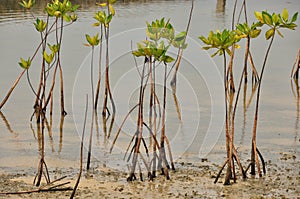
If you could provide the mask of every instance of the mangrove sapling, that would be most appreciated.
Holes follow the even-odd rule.
[[[91,124],[89,145],[87,161],[87,170],[89,170],[90,166],[91,153],[92,147],[92,141],[94,126],[94,122],[96,122],[96,129],[98,133],[98,121],[93,121],[98,118],[97,114],[97,110],[100,93],[101,77],[102,56],[103,50],[103,45],[102,41],[104,37],[106,42],[105,61],[105,84],[103,108],[102,110],[103,128],[105,137],[109,136],[113,126],[115,115],[116,110],[114,101],[110,90],[109,77],[109,53],[108,55],[109,47],[109,26],[112,19],[115,13],[115,11],[112,5],[116,0],[108,0],[104,3],[96,3],[103,8],[107,8],[107,10],[98,11],[94,16],[95,21],[97,22],[92,25],[96,27],[100,27],[99,31],[96,35],[92,37],[86,34],[86,39],[88,42],[86,46],[92,46],[91,71],[91,79],[92,101],[92,119]],[[94,81],[93,74],[94,70],[93,67],[95,46],[100,45],[99,53],[98,74],[96,90],[94,90]],[[109,128],[109,132],[107,135],[107,122],[108,118],[106,115],[107,112],[110,116],[110,113],[107,106],[108,96],[111,102],[113,111],[112,116],[111,122]],[[100,39],[98,38],[100,34]]]
[[[299,48],[297,53],[295,61],[292,68],[291,74],[291,78],[297,79],[298,81],[300,66],[300,48]]]
[[[87,170],[89,170],[90,166],[91,153],[92,147],[92,142],[94,126],[95,112],[95,105],[94,98],[95,100],[94,89],[94,84],[93,75],[94,71],[93,67],[94,59],[94,50],[95,46],[99,45],[100,41],[99,36],[97,33],[96,35],[91,37],[90,35],[86,34],[86,39],[88,43],[84,45],[89,46],[91,46],[92,50],[91,64],[90,71],[91,90],[92,100],[92,118],[91,122],[90,135],[88,151],[87,164]]]
[[[60,72],[61,90],[61,114],[63,117],[66,113],[64,107],[63,92],[63,88],[62,67],[60,61],[60,47],[62,43],[62,37],[64,25],[63,22],[66,21],[72,24],[77,18],[73,13],[77,10],[78,6],[76,4],[74,7],[70,1],[66,0],[62,2],[56,0],[51,3],[48,3],[45,9],[47,16],[46,21],[36,18],[34,25],[41,38],[41,42],[37,47],[32,57],[26,60],[21,58],[19,65],[24,69],[11,89],[1,104],[2,107],[21,78],[26,72],[29,85],[35,95],[34,111],[36,118],[38,139],[40,155],[40,159],[38,167],[38,171],[33,182],[36,186],[40,186],[43,174],[48,185],[50,183],[50,179],[46,163],[45,162],[45,153],[44,134],[46,122],[46,112],[48,103],[52,97],[54,86],[53,82],[50,89],[47,89],[49,75],[53,65],[55,69],[52,80],[54,81],[56,76],[56,71],[58,68]],[[36,92],[32,85],[29,75],[29,70],[32,63],[39,51],[42,51],[42,56],[41,69],[38,87]],[[49,36],[53,31],[55,34],[55,47],[48,45],[48,47],[51,51],[50,55],[46,52],[47,44],[50,37]],[[28,10],[33,6],[34,1],[29,0],[25,1],[19,4]],[[62,133],[63,119],[62,117],[60,128],[61,135],[60,135],[62,143]],[[51,25],[50,20],[51,16],[55,18]],[[48,98],[47,96],[47,92],[49,92]]]
[[[206,46],[203,47],[204,50],[208,50],[212,48],[216,48],[217,50],[212,56],[218,55],[223,56],[223,74],[224,88],[225,100],[224,98],[225,106],[225,124],[226,146],[227,158],[224,164],[220,170],[216,178],[215,183],[217,182],[220,175],[224,167],[227,165],[227,169],[225,177],[224,185],[229,185],[233,176],[235,181],[235,177],[234,158],[237,162],[239,167],[243,174],[243,169],[239,161],[237,153],[235,149],[233,139],[234,133],[230,127],[231,125],[232,119],[230,116],[231,112],[228,103],[228,90],[227,77],[226,54],[231,55],[231,51],[228,47],[234,46],[235,48],[240,47],[236,44],[240,39],[234,31],[230,31],[225,28],[222,32],[218,31],[214,32],[211,30],[207,38],[203,36],[198,37]]]
[[[104,29],[104,34],[106,43],[105,62],[105,83],[104,100],[102,109],[102,113],[105,125],[110,114],[107,103],[108,101],[108,96],[109,98],[111,103],[112,109],[112,116],[109,128],[108,136],[109,138],[113,127],[116,111],[116,109],[113,97],[111,91],[109,77],[109,42],[110,24],[114,15],[115,15],[115,9],[113,8],[113,4],[117,1],[115,0],[107,0],[105,1],[107,2],[98,4],[102,7],[106,7],[108,11],[104,11],[102,12],[102,16],[100,19],[98,24],[102,24],[102,25]]]
[[[163,20],[160,21],[152,22],[152,25],[148,24],[147,32],[147,36],[152,40],[157,43],[158,43],[161,38],[160,37],[167,39],[170,44],[177,48],[181,49],[177,56],[177,61],[181,59],[182,54],[182,50],[186,48],[185,40],[186,38],[186,32],[183,32],[175,36],[174,33],[174,29],[171,24],[170,25],[168,21],[165,25]],[[164,75],[163,80],[164,84],[163,95],[163,105],[162,120],[161,118],[162,124],[160,146],[158,162],[158,168],[162,169],[162,171],[166,176],[168,180],[169,176],[167,172],[169,168],[169,165],[166,159],[165,146],[164,148],[165,142],[168,145],[169,155],[172,170],[175,170],[173,160],[169,143],[167,137],[165,133],[165,122],[166,95],[167,95],[166,91],[167,69],[167,63],[164,59],[171,63],[173,59],[166,57],[167,58],[161,57],[156,58],[154,54],[154,60],[158,60],[164,62]],[[153,151],[154,149],[153,162],[153,170],[156,166],[156,151],[154,146]],[[152,178],[155,177],[155,169],[152,173]],[[163,169],[162,162],[166,168]],[[166,50],[167,51],[169,47],[167,45]],[[173,64],[179,64],[179,62]],[[160,46],[163,48],[163,45]],[[159,59],[163,58],[162,60]],[[191,13],[190,16],[191,18]]]
[[[258,149],[256,144],[257,136],[257,132],[258,116],[260,97],[261,90],[262,80],[266,65],[269,55],[276,33],[281,37],[283,37],[282,32],[281,34],[280,29],[287,29],[294,30],[297,26],[294,22],[297,20],[298,12],[293,15],[291,19],[289,19],[289,14],[287,9],[283,9],[282,14],[274,14],[276,13],[271,14],[266,11],[259,12],[255,12],[255,17],[259,22],[262,27],[264,25],[269,27],[265,34],[266,40],[270,40],[269,44],[267,48],[259,78],[259,81],[257,90],[255,110],[254,121],[253,126],[252,137],[251,158],[251,162],[248,168],[251,167],[251,172],[250,170],[251,175],[255,175],[256,173],[255,167],[257,167],[257,171],[260,177],[262,176],[261,169],[259,161],[259,156],[262,164],[264,174],[265,172],[265,165],[263,157]]]
[[[99,28],[98,34],[100,35],[100,39],[102,42],[104,37],[105,41],[105,52],[103,52],[103,43],[100,43],[99,58],[98,73],[97,86],[95,96],[93,100],[95,105],[94,108],[97,114],[97,111],[98,104],[100,92],[101,78],[101,73],[102,59],[103,53],[105,57],[104,86],[104,90],[103,105],[102,110],[103,128],[105,136],[109,137],[111,133],[113,126],[116,112],[116,108],[110,87],[109,74],[109,36],[110,24],[115,14],[115,10],[112,5],[117,1],[115,0],[106,0],[102,3],[95,3],[104,9],[95,13],[94,18],[97,22],[92,25]],[[112,109],[112,116],[108,107],[108,99],[110,100]],[[108,132],[107,134],[107,122],[111,114],[111,119]]]
[[[234,144],[235,126],[235,117],[239,98],[242,85],[243,79],[245,80],[245,70],[247,70],[247,66],[248,56],[250,45],[250,37],[255,38],[260,34],[261,30],[256,28],[258,26],[255,24],[253,24],[250,29],[248,25],[249,24],[245,23],[243,24],[238,24],[237,26],[236,35],[238,38],[242,38],[246,37],[247,39],[245,51],[244,65],[241,76],[239,81],[238,88],[233,107],[233,111],[230,107],[229,110],[229,122],[231,122],[232,123],[228,126],[231,128],[231,144],[230,148],[232,149],[233,155],[241,171],[242,175],[244,179],[246,178],[246,174],[241,164],[235,148],[234,147],[233,142]],[[236,181],[236,176],[233,168],[233,177],[235,183]],[[234,96],[230,98],[229,102],[233,102],[233,101]],[[234,169],[234,164],[232,164],[232,165]]]
[[[143,162],[148,172],[148,176],[151,180],[155,177],[157,169],[162,169],[164,175],[169,179],[169,165],[165,151],[165,144],[168,144],[169,156],[171,163],[172,169],[175,169],[174,166],[170,147],[165,130],[166,110],[162,111],[161,121],[162,126],[160,139],[159,143],[156,137],[159,130],[156,121],[157,120],[156,105],[159,104],[159,98],[163,98],[163,108],[166,109],[166,101],[167,95],[166,91],[167,71],[167,64],[172,62],[175,60],[166,54],[171,46],[178,48],[187,48],[184,39],[187,32],[182,32],[176,35],[173,27],[168,20],[166,23],[163,17],[161,20],[156,20],[151,23],[147,23],[146,33],[147,39],[141,42],[137,43],[137,49],[131,53],[136,57],[143,57],[143,64],[140,71],[137,66],[137,68],[140,79],[138,104],[129,111],[122,123],[113,142],[112,149],[120,133],[122,127],[131,112],[136,108],[138,108],[137,124],[137,128],[132,138],[126,151],[125,157],[129,151],[127,161],[132,161],[129,176],[126,180],[131,181],[136,179],[135,172],[137,166],[140,167],[139,160]],[[155,87],[157,76],[156,68],[164,64],[164,71],[163,78],[164,86],[163,95],[158,95],[157,91]],[[152,119],[149,119],[150,123],[149,125],[146,123],[144,115],[145,94],[147,86],[150,85],[150,111]],[[150,160],[149,150],[145,139],[144,138],[144,127],[149,131],[150,137],[153,142],[153,154]],[[142,145],[149,161],[147,162],[142,153],[141,145]],[[140,178],[142,179],[141,173]]]

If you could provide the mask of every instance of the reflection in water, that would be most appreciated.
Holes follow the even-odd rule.
[[[59,144],[59,148],[58,153],[59,153],[59,155],[62,150],[63,136],[63,129],[65,116],[63,115],[61,115],[60,124],[59,130],[60,134]]]
[[[299,80],[300,62],[300,48],[299,48],[297,53],[295,63],[294,61],[293,67],[291,73],[291,88],[295,98],[296,98],[296,114],[295,131],[295,142],[297,141],[299,125],[299,104],[300,100],[299,85]],[[296,90],[296,92],[294,91]],[[295,90],[294,89],[295,87]]]
[[[4,23],[21,21],[29,19],[32,19],[32,15],[28,12],[23,9],[17,2],[19,2],[20,1],[12,0],[1,0],[0,3],[0,23]],[[81,11],[85,12],[100,7],[96,5],[96,2],[100,2],[100,0],[72,0],[72,5],[79,4],[80,6],[79,11]],[[40,0],[42,1],[36,1],[36,2],[32,10],[37,17],[44,14],[44,9],[48,2],[51,2],[49,1],[44,1]],[[116,4],[116,5],[120,4],[137,3],[144,3],[151,2],[151,0],[118,0]]]
[[[16,135],[17,137],[17,133],[15,133],[11,127],[11,126],[9,122],[6,118],[5,116],[2,112],[1,110],[0,112],[0,116],[2,119],[4,123],[9,131],[10,132]]]
[[[297,79],[299,78],[300,64],[300,49],[299,47],[298,52],[296,56],[296,59],[293,65],[291,73],[291,78]]]
[[[223,16],[225,14],[225,10],[226,0],[217,0],[216,9],[217,16]]]
[[[215,15],[216,13],[216,18],[218,22],[217,23],[217,27],[224,27],[225,25],[225,12],[226,0],[217,0],[216,8]]]
[[[293,94],[296,99],[296,112],[295,129],[295,137],[294,141],[297,142],[298,134],[300,114],[300,90],[299,83],[298,79],[291,79],[291,89]]]
[[[49,123],[46,117],[45,120],[45,124],[48,131],[49,141],[49,142],[52,152],[55,152],[53,141],[52,126],[52,114],[50,117],[50,123]]]
[[[251,103],[258,86],[258,83],[254,82],[256,83],[252,84],[251,91],[249,98],[247,100],[247,83],[244,84],[243,97],[243,120],[242,133],[240,141],[240,144],[243,145],[244,143],[245,134],[246,130],[247,116],[247,111]]]

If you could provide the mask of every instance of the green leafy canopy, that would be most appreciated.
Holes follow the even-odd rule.
[[[173,62],[175,59],[168,55],[166,55],[170,47],[172,46],[176,48],[180,48],[184,49],[188,46],[185,42],[186,37],[186,33],[185,31],[178,33],[180,34],[175,34],[175,30],[169,19],[166,22],[164,18],[154,20],[150,23],[146,22],[147,27],[146,28],[146,35],[149,40],[145,40],[141,42],[137,43],[137,50],[133,51],[132,54],[137,57],[143,56],[146,57],[152,57],[156,60],[161,62],[168,63]]]
[[[45,9],[45,10],[49,16],[58,18],[62,17],[64,21],[69,22],[77,20],[77,16],[73,14],[79,7],[79,5],[75,5],[73,6],[71,2],[69,0],[65,0],[62,2],[59,0],[53,0],[52,3],[48,3]]]
[[[279,29],[284,29],[282,28],[293,30],[298,26],[294,23],[296,21],[298,16],[298,12],[296,12],[289,20],[289,13],[287,9],[285,8],[284,8],[281,14],[271,13],[273,14],[271,14],[266,11],[259,12],[257,11],[254,12],[256,18],[259,22],[261,26],[265,25],[269,27],[265,34],[265,38],[268,40],[269,39],[275,35],[276,32],[277,34],[278,32],[279,36],[283,37],[283,36]]]
[[[208,37],[203,36],[199,36],[199,39],[205,44],[207,45],[202,48],[205,50],[213,49],[214,48],[218,50],[213,54],[211,56],[213,57],[217,55],[217,54],[221,55],[225,52],[230,55],[231,53],[230,49],[228,48],[231,47],[233,44],[235,48],[239,48],[240,47],[236,44],[240,39],[240,37],[236,35],[235,31],[230,31],[227,29],[225,29],[222,31],[217,30],[216,32],[210,31]]]
[[[96,46],[100,43],[99,34],[97,33],[96,35],[91,37],[91,36],[87,34],[85,35],[86,37],[86,41],[87,39],[88,44],[83,44],[87,46],[92,46],[92,47]]]

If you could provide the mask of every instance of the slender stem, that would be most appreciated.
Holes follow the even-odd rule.
[[[263,76],[269,53],[274,40],[275,34],[275,30],[274,28],[274,33],[272,37],[266,52],[262,68],[261,73],[259,78],[259,82],[258,87],[256,101],[255,112],[254,119],[252,137],[252,142],[251,161],[251,174],[254,175],[255,175],[255,162],[257,162],[257,166],[258,166],[258,162],[254,159],[257,159],[256,142],[257,129],[258,117],[258,113],[260,96],[262,81]],[[261,175],[259,170],[259,175]]]
[[[74,187],[71,195],[70,198],[71,199],[73,198],[75,194],[80,181],[81,176],[83,167],[83,146],[85,130],[87,114],[88,106],[88,95],[86,95],[86,105],[84,119],[82,134],[81,140],[80,151],[80,169],[78,175],[77,180]]]
[[[91,85],[92,101],[92,116],[90,132],[89,145],[88,149],[87,166],[87,170],[89,170],[90,166],[91,155],[92,151],[92,146],[93,132],[93,128],[95,113],[95,104],[93,103],[94,97],[94,92],[93,75],[93,68],[94,50],[94,46],[92,46],[92,50],[91,65],[91,70],[90,68],[91,75],[90,73],[91,77],[90,76],[91,80]]]

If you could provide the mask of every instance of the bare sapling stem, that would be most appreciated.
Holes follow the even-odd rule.
[[[90,71],[91,85],[92,101],[92,115],[90,131],[89,145],[88,149],[87,166],[87,170],[91,169],[90,168],[90,165],[92,149],[93,133],[94,124],[95,112],[95,105],[93,101],[94,99],[94,90],[93,73],[93,69],[94,53],[94,46],[92,46],[92,50],[91,65]]]
[[[177,59],[175,63],[175,70],[172,78],[170,82],[170,84],[173,88],[174,86],[174,91],[176,92],[177,75],[181,61],[183,53],[184,48],[179,48],[179,53]],[[185,43],[187,35],[189,30],[192,17],[192,15],[194,7],[194,0],[192,0],[192,3],[190,11],[187,25],[186,30],[186,36],[185,36],[183,44],[184,43]]]
[[[97,84],[96,93],[94,101],[95,106],[94,104],[94,106],[97,113],[97,111],[98,101],[100,92],[101,82],[101,77],[102,73],[101,72],[102,62],[102,58],[103,42],[102,44],[103,36],[103,26],[101,23],[100,30],[100,38],[99,55],[98,72],[98,79]]]
[[[64,98],[64,90],[63,77],[63,73],[61,63],[61,59],[60,61],[61,55],[60,57],[61,53],[60,52],[61,48],[63,33],[63,19],[61,16],[61,22],[60,33],[58,45],[59,45],[58,48],[58,60],[57,60],[59,64],[58,67],[59,65],[60,77],[60,89],[61,105],[61,115],[65,116],[66,114],[67,116],[67,112],[65,111]],[[58,37],[57,38],[58,40]]]
[[[258,116],[259,108],[260,96],[262,81],[263,76],[269,53],[274,40],[275,34],[273,34],[265,55],[263,64],[259,79],[259,83],[258,84],[256,100],[255,111],[253,127],[252,138],[251,160],[251,175],[255,175],[255,166],[257,167],[258,173],[260,177],[262,176],[260,166],[258,159],[258,152],[256,151],[259,151],[256,145],[257,131]],[[265,168],[262,169],[265,171]],[[264,167],[264,163],[262,163],[263,165]],[[260,160],[263,161],[263,159]]]
[[[162,121],[161,137],[160,140],[160,158],[162,162],[164,165],[162,169],[162,170],[164,174],[168,180],[170,179],[169,172],[169,165],[166,158],[165,145],[165,136],[166,138],[165,131],[165,127],[166,109],[166,99],[167,95],[166,90],[166,84],[167,70],[167,66],[165,63],[164,70],[164,79],[163,96],[163,104]]]
[[[80,180],[83,168],[83,148],[84,136],[85,132],[86,122],[88,107],[88,95],[86,95],[86,103],[84,119],[82,134],[80,146],[80,167],[77,179],[72,192],[70,198],[70,199],[74,198],[77,188],[80,182]]]
[[[224,69],[223,73],[225,74],[223,75],[224,81],[224,85],[225,103],[225,130],[226,138],[226,142],[227,160],[228,158],[227,167],[227,172],[226,170],[224,185],[228,185],[230,184],[230,180],[232,176],[232,152],[231,145],[232,139],[229,130],[229,123],[228,110],[228,106],[227,102],[228,96],[227,90],[228,90],[227,86],[226,63],[226,55],[224,49],[223,51],[223,55]]]
[[[138,113],[137,126],[135,142],[134,148],[134,153],[133,155],[131,168],[129,176],[127,179],[127,181],[133,181],[135,178],[135,170],[137,162],[138,155],[140,151],[139,150],[142,138],[143,124],[143,112],[144,86],[144,80],[146,63],[144,63],[141,75],[141,79],[139,93],[139,106]],[[146,84],[145,85],[146,87]]]

